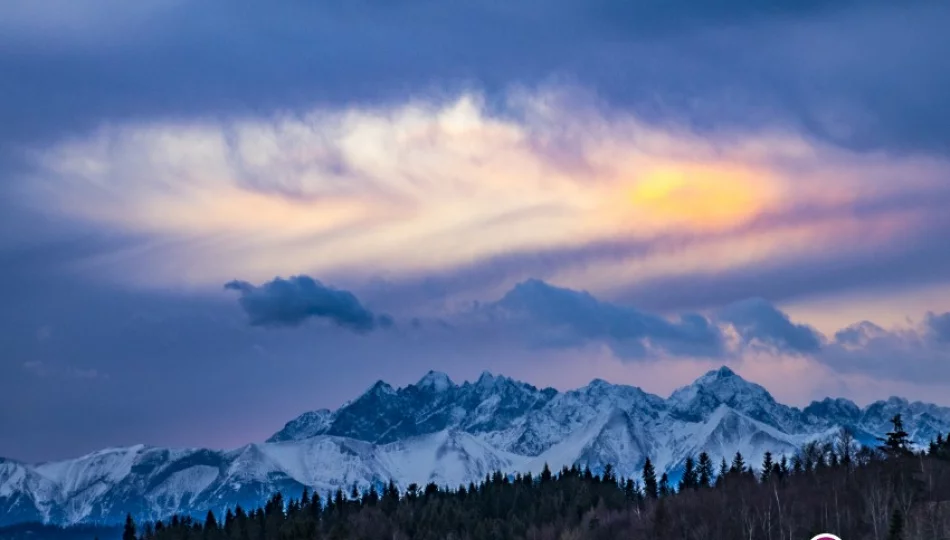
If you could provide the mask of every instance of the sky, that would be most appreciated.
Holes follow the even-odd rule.
[[[0,5],[0,131],[0,455],[30,462],[70,458],[104,447],[138,444],[225,449],[264,439],[302,411],[342,405],[379,379],[405,386],[433,369],[462,382],[488,370],[538,385],[570,390],[599,377],[664,395],[724,364],[798,407],[831,394],[865,404],[894,395],[950,406],[950,111],[950,4],[941,1],[815,0],[524,0],[278,2],[151,0],[9,0]]]

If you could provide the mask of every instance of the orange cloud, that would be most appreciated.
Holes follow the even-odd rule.
[[[772,174],[739,164],[703,163],[670,163],[649,168],[640,174],[626,192],[623,202],[629,205],[629,213],[632,220],[649,222],[670,226],[683,226],[704,230],[719,229],[737,226],[767,209],[774,207],[777,202],[777,182]]]
[[[866,161],[788,135],[761,133],[729,137],[722,142],[682,130],[647,125],[630,116],[579,112],[542,96],[521,96],[522,117],[492,115],[477,95],[465,94],[449,103],[412,102],[393,108],[317,110],[303,116],[212,122],[113,125],[38,152],[39,173],[23,182],[24,201],[49,213],[160,239],[165,253],[150,253],[146,264],[137,261],[133,272],[113,266],[116,276],[145,284],[174,282],[216,286],[236,275],[257,282],[292,273],[359,277],[361,272],[386,273],[388,278],[435,272],[514,252],[575,247],[606,239],[649,239],[672,231],[710,236],[705,243],[654,250],[635,261],[614,261],[618,268],[602,265],[569,282],[580,287],[698,269],[715,271],[818,248],[869,229],[865,220],[842,218],[792,227],[775,226],[727,238],[714,237],[767,213],[779,213],[797,204],[841,207],[864,192],[885,189],[897,176],[920,178],[920,184],[948,169],[946,162],[925,167],[897,160]],[[885,241],[902,223],[879,227]]]

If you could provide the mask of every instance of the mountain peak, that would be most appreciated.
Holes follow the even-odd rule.
[[[694,384],[701,383],[707,383],[733,378],[744,380],[744,379],[727,366],[722,366],[718,369],[709,371],[695,381]]]
[[[379,380],[371,386],[363,395],[388,395],[395,394],[395,391],[391,385],[382,380]]]
[[[690,385],[682,387],[673,392],[669,400],[675,412],[685,417],[704,418],[719,406],[723,404],[759,419],[775,416],[776,411],[769,411],[777,406],[772,397],[763,387],[745,380],[728,367],[723,366],[715,370],[711,370],[697,379]],[[767,423],[775,424],[784,422],[774,418],[768,418]],[[788,416],[782,412],[779,416]]]
[[[447,374],[430,370],[415,384],[418,388],[431,390],[437,392],[442,392],[456,385]]]
[[[489,371],[485,369],[480,375],[476,382],[477,384],[484,385],[489,385],[494,383],[497,377]]]
[[[697,379],[693,383],[674,392],[674,396],[685,390],[701,390],[721,396],[725,395],[748,394],[758,395],[763,394],[768,395],[767,391],[759,385],[746,380],[725,365],[717,369],[709,371]]]

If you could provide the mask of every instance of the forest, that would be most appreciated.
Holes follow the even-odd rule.
[[[507,476],[497,471],[478,483],[448,489],[434,485],[411,485],[402,493],[393,484],[361,493],[355,489],[322,495],[306,492],[294,500],[277,493],[262,507],[254,509],[232,508],[219,515],[209,511],[203,520],[175,516],[165,522],[138,525],[128,516],[121,540],[162,540],[469,539],[579,540],[583,539],[782,540],[808,540],[821,532],[833,533],[845,540],[950,540],[950,438],[937,437],[924,451],[913,451],[899,415],[892,420],[894,427],[877,448],[857,445],[848,430],[842,430],[832,442],[807,444],[790,458],[774,459],[768,452],[760,465],[747,463],[739,452],[728,462],[713,463],[706,453],[686,460],[681,480],[672,486],[665,474],[658,476],[648,458],[638,479],[618,478],[609,465],[598,475],[577,466],[554,472],[546,467],[541,474]]]

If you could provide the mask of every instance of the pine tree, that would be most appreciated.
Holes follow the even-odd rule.
[[[732,462],[729,472],[732,473],[741,473],[745,471],[746,467],[744,459],[741,452],[737,451]]]
[[[217,538],[218,528],[218,524],[213,512],[209,510],[206,517],[203,529],[203,535],[202,535],[205,540],[214,540]]]
[[[692,456],[688,456],[685,461],[684,466],[684,470],[682,478],[679,484],[679,491],[683,491],[687,489],[695,489],[699,486],[698,474]]]
[[[728,465],[724,457],[722,457],[718,474],[716,480],[716,485],[719,486],[724,482],[727,475],[729,471]]]
[[[217,529],[218,527],[217,521],[213,511],[209,510],[206,516],[205,524],[204,525],[205,529]]]
[[[643,471],[644,492],[647,497],[653,499],[657,499],[659,495],[659,491],[654,467],[648,456],[644,462]]]
[[[608,483],[615,483],[616,481],[613,475],[613,466],[609,463],[605,465],[602,477],[603,482]]]
[[[893,427],[893,431],[887,433],[885,438],[878,438],[883,444],[881,448],[886,454],[893,456],[899,456],[908,455],[912,452],[909,449],[910,446],[909,435],[904,429],[902,419],[900,414],[896,414],[891,420]]]
[[[798,475],[802,474],[804,469],[802,459],[797,453],[792,460],[792,471],[794,475]]]
[[[887,540],[903,540],[904,519],[900,509],[895,509],[891,517]]]
[[[771,475],[773,471],[773,464],[774,466],[772,455],[770,451],[766,451],[764,455],[760,479],[761,483],[768,483],[771,479]]]
[[[669,484],[669,479],[667,473],[664,472],[661,476],[659,483],[658,491],[659,497],[663,498],[671,495],[673,492]]]
[[[698,469],[698,487],[703,488],[711,487],[713,474],[711,458],[706,451],[699,454]]]
[[[370,506],[376,506],[380,500],[380,496],[375,484],[371,484],[369,491],[365,499],[365,503]]]
[[[631,502],[637,500],[638,496],[634,480],[628,478],[624,485],[624,492],[626,500]]]
[[[127,517],[125,521],[122,537],[122,540],[137,540],[137,536],[136,525],[131,515],[132,514],[127,514]]]
[[[545,463],[541,474],[541,483],[549,483],[552,479],[552,474],[550,469],[547,463]]]

